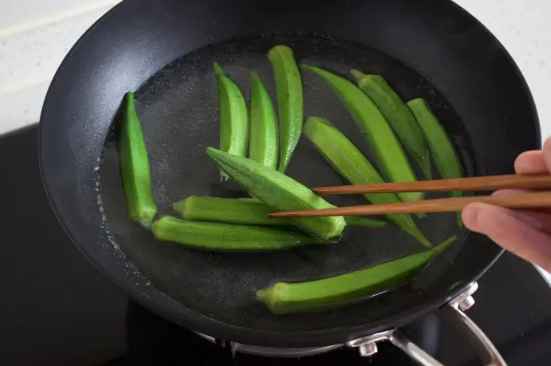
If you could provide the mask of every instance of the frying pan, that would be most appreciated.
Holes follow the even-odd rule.
[[[211,337],[250,345],[283,348],[318,347],[342,344],[383,331],[402,326],[445,305],[463,293],[497,258],[502,251],[487,238],[461,230],[457,243],[433,262],[412,285],[338,311],[276,317],[254,300],[254,291],[279,280],[302,281],[359,269],[419,251],[421,246],[393,226],[379,230],[350,229],[338,245],[272,253],[207,253],[153,240],[152,235],[127,219],[119,172],[117,144],[119,113],[124,92],[134,91],[149,153],[154,194],[163,214],[170,213],[170,204],[191,194],[234,196],[244,193],[219,182],[218,170],[203,153],[206,146],[218,146],[218,115],[212,62],[217,60],[248,96],[248,70],[257,69],[274,97],[274,82],[266,52],[277,43],[292,46],[299,61],[320,66],[347,77],[350,68],[383,75],[405,100],[418,97],[427,99],[458,147],[469,175],[511,173],[515,157],[523,151],[540,147],[539,124],[532,97],[520,72],[501,44],[478,22],[450,0],[350,0],[345,2],[224,0],[126,0],[111,10],[83,35],[60,66],[48,92],[40,122],[40,163],[44,184],[52,206],[69,237],[101,271],[143,305],[174,322]],[[320,115],[332,121],[363,150],[366,146],[351,118],[328,88],[318,78],[305,72],[305,115]],[[342,181],[306,140],[301,141],[287,173],[308,186],[342,185]],[[432,215],[417,223],[430,240],[437,242],[457,232],[454,215]],[[337,197],[335,204],[364,203],[360,197]],[[380,337],[404,345],[393,332]]]

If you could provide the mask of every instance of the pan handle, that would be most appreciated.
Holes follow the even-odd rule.
[[[471,342],[481,360],[485,366],[507,366],[504,360],[490,340],[482,331],[463,311],[468,309],[474,304],[474,300],[471,295],[475,292],[478,287],[476,282],[470,285],[463,293],[438,310],[437,313],[442,319],[464,333]],[[376,343],[383,340],[389,341],[422,366],[445,366],[438,361],[398,331],[394,329],[355,340],[348,343],[348,347],[357,347],[362,356],[371,356],[377,352],[377,348]]]

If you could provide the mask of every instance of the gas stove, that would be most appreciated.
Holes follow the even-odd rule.
[[[0,258],[0,287],[3,291],[0,306],[0,338],[3,344],[0,360],[1,365],[102,365],[106,366],[143,365],[151,366],[208,365],[348,365],[414,365],[407,356],[388,342],[378,343],[378,352],[372,358],[362,358],[356,349],[343,348],[318,355],[299,358],[270,358],[232,352],[231,347],[213,343],[191,331],[168,322],[132,301],[111,283],[80,254],[61,229],[47,201],[39,174],[37,152],[37,125],[0,136],[0,193],[4,208],[1,212],[3,237]],[[548,284],[533,266],[506,252],[479,281],[479,289],[473,296],[476,303],[467,313],[495,344],[509,366],[530,366],[551,364],[551,292]],[[430,315],[400,330],[405,335],[446,365],[457,366],[480,365],[473,350],[457,331],[442,323],[439,318]]]

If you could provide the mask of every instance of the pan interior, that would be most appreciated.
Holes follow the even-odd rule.
[[[459,150],[468,173],[473,174],[475,161],[469,138],[458,116],[440,93],[423,77],[405,65],[383,54],[363,46],[319,35],[295,34],[263,34],[233,39],[205,47],[181,57],[158,72],[136,91],[135,96],[149,155],[154,196],[162,214],[176,214],[170,211],[171,204],[192,194],[231,197],[242,195],[234,186],[220,183],[219,171],[204,153],[206,146],[219,146],[219,134],[217,96],[212,62],[217,61],[233,80],[237,81],[248,100],[250,83],[249,70],[258,71],[276,104],[272,68],[266,56],[268,50],[278,44],[286,44],[293,48],[297,61],[322,67],[349,78],[350,69],[355,68],[367,73],[383,75],[405,101],[422,96],[426,99],[442,122]],[[362,322],[391,315],[395,309],[394,304],[404,304],[420,294],[410,286],[345,309],[318,314],[307,314],[282,317],[274,316],[254,298],[255,291],[278,281],[304,281],[361,269],[423,250],[421,245],[391,224],[382,229],[348,228],[338,244],[327,246],[310,246],[287,251],[262,253],[216,253],[188,249],[171,243],[155,241],[151,234],[127,219],[118,163],[116,119],[113,133],[109,137],[101,167],[101,196],[109,230],[120,248],[138,270],[166,295],[202,315],[231,325],[273,331],[313,330],[357,325]],[[366,144],[356,124],[331,91],[316,75],[303,71],[305,108],[305,116],[321,116],[331,121],[367,155]],[[303,136],[286,173],[308,187],[338,185],[345,183]],[[457,252],[465,236],[457,227],[455,214],[433,214],[421,220],[416,219],[418,226],[432,242],[437,243],[456,233],[460,237],[450,252]],[[365,198],[354,196],[334,196],[327,199],[338,206],[366,204]],[[440,276],[444,269],[433,268],[447,264],[448,260],[434,263],[428,272]],[[440,196],[432,193],[429,198]]]

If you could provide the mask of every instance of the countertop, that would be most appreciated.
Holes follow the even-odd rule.
[[[43,100],[48,86],[58,66],[71,47],[87,28],[120,0],[54,0],[46,2],[39,0],[0,0],[2,11],[0,15],[0,94],[0,134],[7,132],[38,121]],[[532,0],[519,2],[514,0],[454,0],[481,21],[505,46],[518,64],[528,83],[536,101],[544,136],[551,134],[551,104],[547,103],[548,95],[551,95],[551,38],[547,36],[551,31],[551,24],[548,20],[548,15],[551,11],[551,3],[547,0]]]

